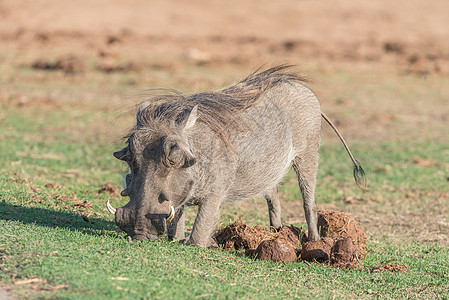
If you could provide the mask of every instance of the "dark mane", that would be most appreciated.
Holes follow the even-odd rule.
[[[261,95],[267,90],[281,83],[296,81],[301,82],[307,81],[294,73],[284,72],[293,66],[288,65],[281,65],[264,71],[258,70],[239,82],[221,90],[213,92],[206,92],[185,96],[175,91],[163,95],[155,96],[141,103],[137,113],[137,124],[130,134],[139,128],[150,126],[156,121],[173,120],[175,121],[181,119],[184,114],[188,112],[198,104],[198,119],[210,126],[224,140],[227,145],[231,145],[229,139],[226,133],[226,128],[230,128],[243,129],[242,125],[235,118],[236,114],[252,106],[256,105]]]

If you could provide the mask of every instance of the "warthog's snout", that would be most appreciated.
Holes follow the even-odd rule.
[[[116,223],[121,229],[127,233],[130,240],[140,240],[144,241],[151,240],[157,240],[158,236],[164,234],[166,228],[166,224],[172,221],[175,215],[175,211],[173,206],[169,206],[169,212],[166,214],[148,214],[144,216],[149,222],[146,224],[132,228],[127,225],[130,224],[129,220],[133,215],[128,213],[126,207],[117,208],[113,208],[107,199],[106,206],[110,213],[115,215]]]
[[[137,234],[133,236],[128,236],[131,240],[148,241],[148,240],[153,241],[157,240],[158,238],[157,236],[149,234],[147,235],[139,234]]]

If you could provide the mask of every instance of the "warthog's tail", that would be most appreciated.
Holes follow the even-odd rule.
[[[356,183],[359,188],[366,193],[367,189],[367,185],[365,173],[360,163],[355,159],[350,150],[347,144],[342,136],[336,127],[330,120],[322,111],[321,115],[326,122],[330,125],[337,135],[343,144],[351,159],[354,165],[353,175]]]

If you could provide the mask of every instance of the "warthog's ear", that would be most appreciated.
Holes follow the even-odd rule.
[[[127,161],[129,158],[130,153],[129,152],[128,147],[126,147],[121,150],[113,153],[114,157],[120,160]]]
[[[164,142],[163,147],[162,162],[166,167],[181,168],[186,168],[192,166],[196,161],[196,160],[188,149],[183,149],[174,139],[167,138]]]
[[[197,120],[198,116],[198,105],[197,105],[193,107],[193,108],[185,117],[181,123],[183,130],[187,130],[193,127],[195,124]]]

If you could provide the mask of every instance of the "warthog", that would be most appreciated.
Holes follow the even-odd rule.
[[[278,195],[278,185],[292,164],[296,173],[301,191],[310,240],[319,240],[315,203],[315,188],[318,163],[318,152],[322,117],[334,128],[347,150],[354,165],[354,176],[358,185],[363,188],[365,182],[364,173],[359,163],[355,160],[338,131],[321,111],[319,101],[312,91],[302,84],[303,80],[295,74],[286,72],[287,66],[282,65],[265,71],[251,74],[243,80],[220,91],[200,93],[187,97],[174,93],[155,97],[142,103],[138,108],[136,124],[127,136],[127,146],[113,155],[117,158],[127,162],[131,172],[126,177],[126,187],[120,194],[131,199],[126,205],[116,209],[107,203],[108,210],[115,215],[115,222],[131,239],[144,240],[155,240],[167,230],[168,237],[185,240],[185,218],[184,209],[186,205],[199,205],[192,232],[185,242],[202,247],[210,246],[222,203],[261,196],[265,198],[268,205],[270,225],[277,229],[281,227],[281,207]]]

